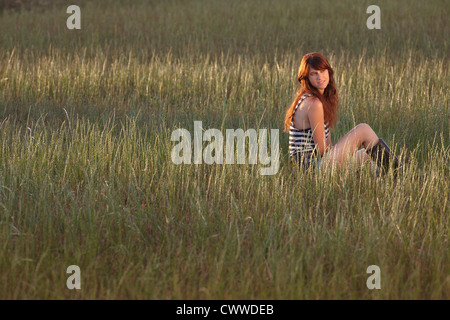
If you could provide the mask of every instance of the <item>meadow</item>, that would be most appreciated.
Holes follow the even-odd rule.
[[[450,285],[448,232],[449,218],[449,46],[449,1],[376,1],[381,10],[381,30],[369,30],[366,26],[368,1],[300,1],[292,0],[208,1],[76,0],[81,9],[81,30],[67,30],[67,4],[63,1],[28,8],[0,10],[0,299],[445,299],[449,299]],[[288,134],[282,131],[285,112],[297,90],[296,76],[302,55],[315,50],[326,55],[334,69],[339,95],[339,121],[331,134],[333,144],[357,123],[368,123],[401,157],[408,156],[411,164],[395,180],[391,174],[376,176],[370,168],[337,170],[331,169],[315,174],[292,166],[288,160]],[[208,165],[173,164],[171,133],[179,127],[192,131],[196,120],[202,121],[204,129],[280,129],[280,170],[274,175],[259,175],[260,164]],[[68,290],[66,268],[74,264],[81,268],[81,290]],[[381,269],[381,290],[368,290],[366,268],[375,264]]]

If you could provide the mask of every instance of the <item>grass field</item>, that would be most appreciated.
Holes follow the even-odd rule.
[[[368,30],[366,9],[372,1],[215,1],[142,1],[78,1],[73,2],[81,7],[81,30],[67,30],[66,3],[0,12],[0,299],[449,299],[450,288],[448,228],[449,222],[449,42],[449,1],[376,1],[381,10],[381,30]],[[293,168],[288,161],[288,135],[282,132],[285,111],[297,91],[296,74],[302,55],[314,51],[322,52],[332,64],[340,98],[339,122],[332,134],[333,144],[356,124],[366,122],[400,155],[409,155],[412,165],[395,181],[391,174],[377,177],[368,167],[357,174],[350,168],[313,174]],[[171,134],[177,127],[192,131],[195,120],[202,121],[204,129],[280,129],[280,169],[276,175],[260,176],[259,165],[175,165],[171,160]],[[81,290],[69,290],[66,285],[68,265],[78,265],[81,270]],[[376,264],[381,270],[381,290],[368,290],[366,268]]]

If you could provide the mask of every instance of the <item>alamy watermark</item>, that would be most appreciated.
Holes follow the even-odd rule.
[[[79,6],[75,5],[71,5],[66,9],[67,14],[71,14],[66,21],[66,25],[69,30],[81,29],[81,10]],[[367,7],[366,12],[368,14],[372,14],[368,18],[366,22],[367,28],[372,30],[375,29],[381,29],[381,17],[380,19],[381,11],[378,5],[371,5]]]
[[[71,14],[68,18],[66,22],[66,25],[69,30],[77,29],[81,29],[81,11],[79,6],[75,5],[71,5],[67,8],[66,12],[67,14]]]
[[[366,273],[371,274],[373,274],[367,278],[366,284],[367,288],[371,290],[376,289],[381,289],[381,274],[380,267],[376,265],[371,265],[367,268]]]
[[[69,290],[71,290],[75,289],[80,290],[81,288],[81,271],[79,266],[75,265],[71,265],[67,268],[66,273],[72,275],[67,278],[66,285]]]
[[[72,274],[68,278],[66,282],[67,288],[71,290],[75,289],[80,290],[81,288],[81,271],[79,266],[75,265],[70,265],[65,272],[68,274]],[[367,288],[371,290],[376,289],[381,289],[381,274],[380,267],[376,265],[371,265],[367,267],[366,272],[368,274],[372,274],[368,278],[366,282]],[[183,130],[182,128],[177,130]]]
[[[381,29],[381,16],[380,18],[381,12],[379,6],[375,5],[370,5],[366,10],[367,15],[368,14],[372,14],[368,18],[366,22],[366,25],[368,29]]]
[[[246,140],[248,137],[248,164],[257,164],[258,162],[267,167],[260,168],[260,175],[273,175],[277,173],[279,169],[279,129],[270,129],[270,156],[268,152],[268,129],[259,129],[258,135],[256,129],[249,129],[245,131],[242,129],[226,129],[226,155],[224,160],[224,138],[222,132],[217,129],[209,129],[203,132],[202,121],[194,121],[194,151],[192,160],[192,151],[191,144],[192,138],[191,134],[188,130],[181,128],[173,131],[171,137],[171,141],[180,141],[173,148],[171,154],[172,162],[176,164],[203,164],[235,164],[235,152],[237,155],[236,164],[246,164]],[[203,141],[211,142],[203,150]],[[237,143],[235,151],[235,139]]]

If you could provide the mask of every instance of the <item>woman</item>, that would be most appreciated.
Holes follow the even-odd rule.
[[[337,121],[338,97],[333,76],[334,72],[326,58],[319,53],[315,52],[304,55],[302,59],[298,74],[298,80],[301,85],[292,104],[286,112],[284,127],[285,132],[289,131],[289,149],[291,159],[307,167],[323,168],[332,163],[341,168],[349,161],[354,160],[359,166],[373,159],[380,168],[387,170],[392,164],[395,174],[399,165],[398,159],[382,139],[380,139],[370,126],[364,123],[358,125],[351,130],[333,146],[329,129],[334,127]]]

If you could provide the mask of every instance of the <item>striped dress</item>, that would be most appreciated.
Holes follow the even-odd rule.
[[[313,95],[309,94],[304,94],[300,99],[296,107],[295,108],[291,118],[291,123],[289,133],[289,151],[291,157],[311,157],[316,151],[312,133],[311,128],[304,129],[300,130],[294,127],[294,115],[296,111],[304,99]],[[329,130],[327,124],[324,124],[326,139],[329,134]]]

